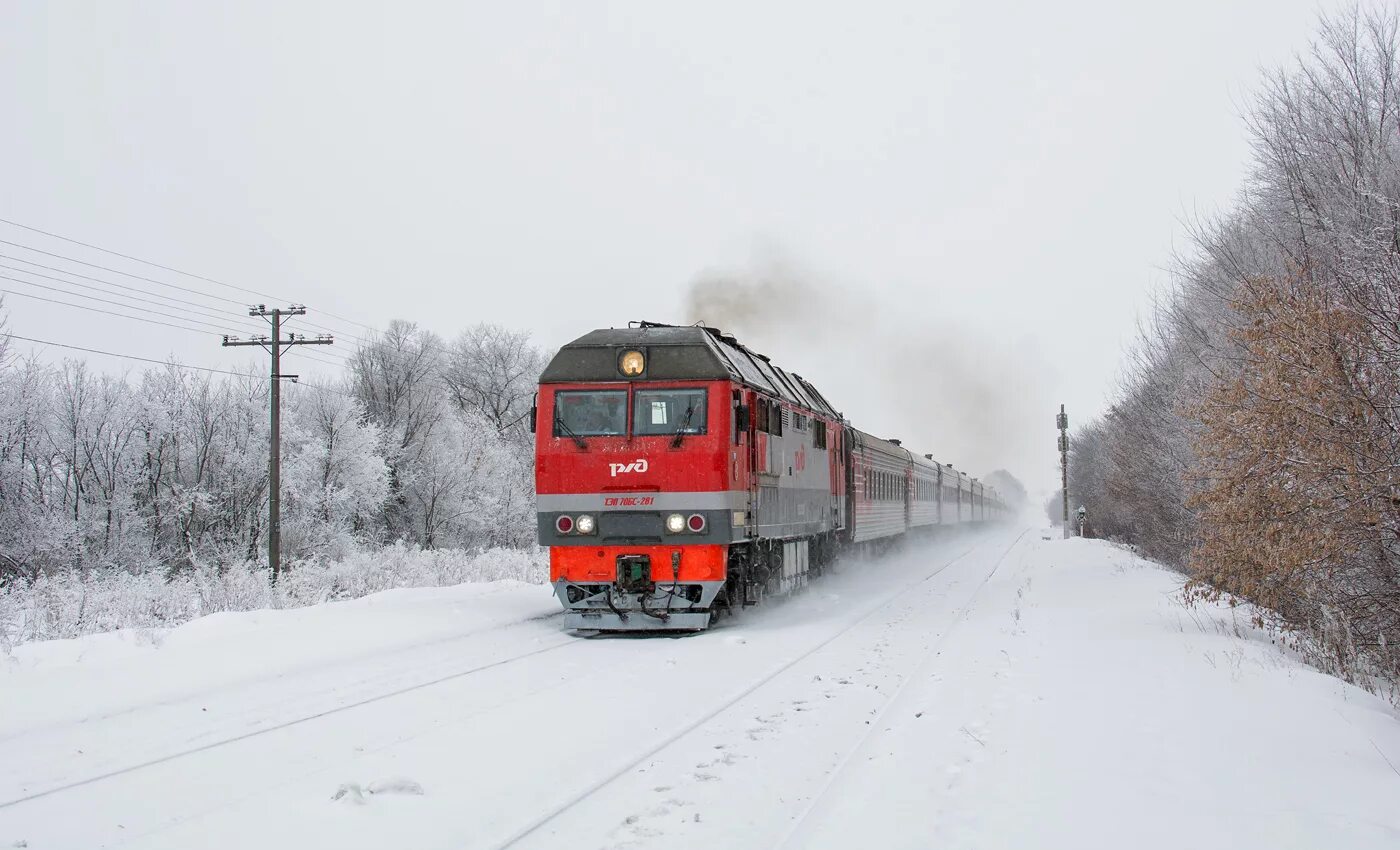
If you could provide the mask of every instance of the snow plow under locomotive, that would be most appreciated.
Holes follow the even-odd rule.
[[[642,322],[623,329],[596,330],[563,347],[543,372],[532,423],[535,427],[539,541],[550,548],[551,580],[572,628],[617,631],[705,629],[718,613],[800,588],[847,548],[896,540],[912,531],[999,519],[1007,510],[994,491],[955,469],[853,428],[811,384],[714,328],[673,326]]]

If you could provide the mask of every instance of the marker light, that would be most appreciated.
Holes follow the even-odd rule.
[[[629,377],[636,377],[641,375],[645,368],[645,358],[641,351],[634,350],[629,350],[622,354],[619,360],[619,368],[623,375]]]
[[[574,529],[574,521],[569,515],[561,515],[556,520],[556,530],[561,534],[568,534]]]
[[[685,530],[686,524],[685,518],[679,513],[669,515],[666,519],[666,529],[669,533],[678,534]]]
[[[687,519],[687,524],[690,531],[694,533],[698,533],[703,532],[706,526],[706,521],[704,516],[700,514],[693,514]]]
[[[577,533],[585,535],[590,535],[594,533],[596,529],[594,517],[587,514],[583,514],[578,516],[575,522],[575,526]]]

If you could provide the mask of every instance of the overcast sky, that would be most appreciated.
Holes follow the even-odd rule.
[[[479,320],[528,329],[546,346],[632,319],[687,321],[687,293],[697,279],[799,279],[791,311],[736,318],[746,342],[815,382],[854,423],[980,474],[1005,465],[1040,492],[1057,482],[1052,413],[1062,401],[1078,423],[1105,409],[1123,350],[1185,234],[1185,219],[1228,209],[1249,159],[1241,113],[1261,71],[1306,48],[1321,4],[1296,0],[1182,0],[1172,3],[806,3],[233,3],[5,2],[0,9],[0,217],[308,305],[312,319],[340,333],[342,355],[366,329],[326,314],[373,326],[404,317],[448,336]],[[11,333],[210,367],[246,361],[248,349],[220,349],[217,336],[131,321],[6,295]],[[254,297],[0,224],[0,239],[61,255],[62,260],[0,243],[0,253],[224,309],[238,306],[71,262],[76,258],[244,303]],[[0,288],[77,302],[81,299],[0,279]],[[0,275],[97,294],[0,268]],[[900,391],[938,401],[910,405],[890,398]],[[140,368],[93,356],[102,369]]]

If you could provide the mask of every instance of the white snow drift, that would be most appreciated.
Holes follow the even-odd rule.
[[[1101,542],[1051,540],[1019,529],[931,543],[873,563],[853,563],[786,604],[754,610],[712,632],[682,639],[580,639],[561,631],[548,588],[507,582],[391,592],[299,610],[216,615],[145,640],[131,632],[18,647],[0,678],[0,847],[24,840],[32,848],[159,847],[719,847],[1395,847],[1400,840],[1400,723],[1385,702],[1302,665],[1224,608],[1186,609],[1176,600],[1180,577]]]

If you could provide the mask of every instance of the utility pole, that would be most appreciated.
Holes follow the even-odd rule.
[[[286,339],[282,338],[282,317],[304,315],[306,311],[305,305],[292,305],[284,309],[274,308],[270,310],[261,304],[249,307],[249,315],[269,319],[272,331],[271,337],[257,336],[245,340],[225,335],[222,342],[225,347],[257,345],[264,348],[271,356],[269,472],[268,557],[273,584],[277,582],[280,572],[280,380],[285,378],[296,382],[298,375],[280,373],[281,348],[297,345],[331,345],[334,341],[330,335],[322,334],[310,340],[305,335],[289,334]]]
[[[1061,409],[1056,418],[1059,433],[1058,445],[1061,456],[1063,517],[1062,527],[1063,531],[1063,537],[1067,539],[1070,535],[1067,476],[1069,442],[1068,433],[1068,420],[1063,403]]]

